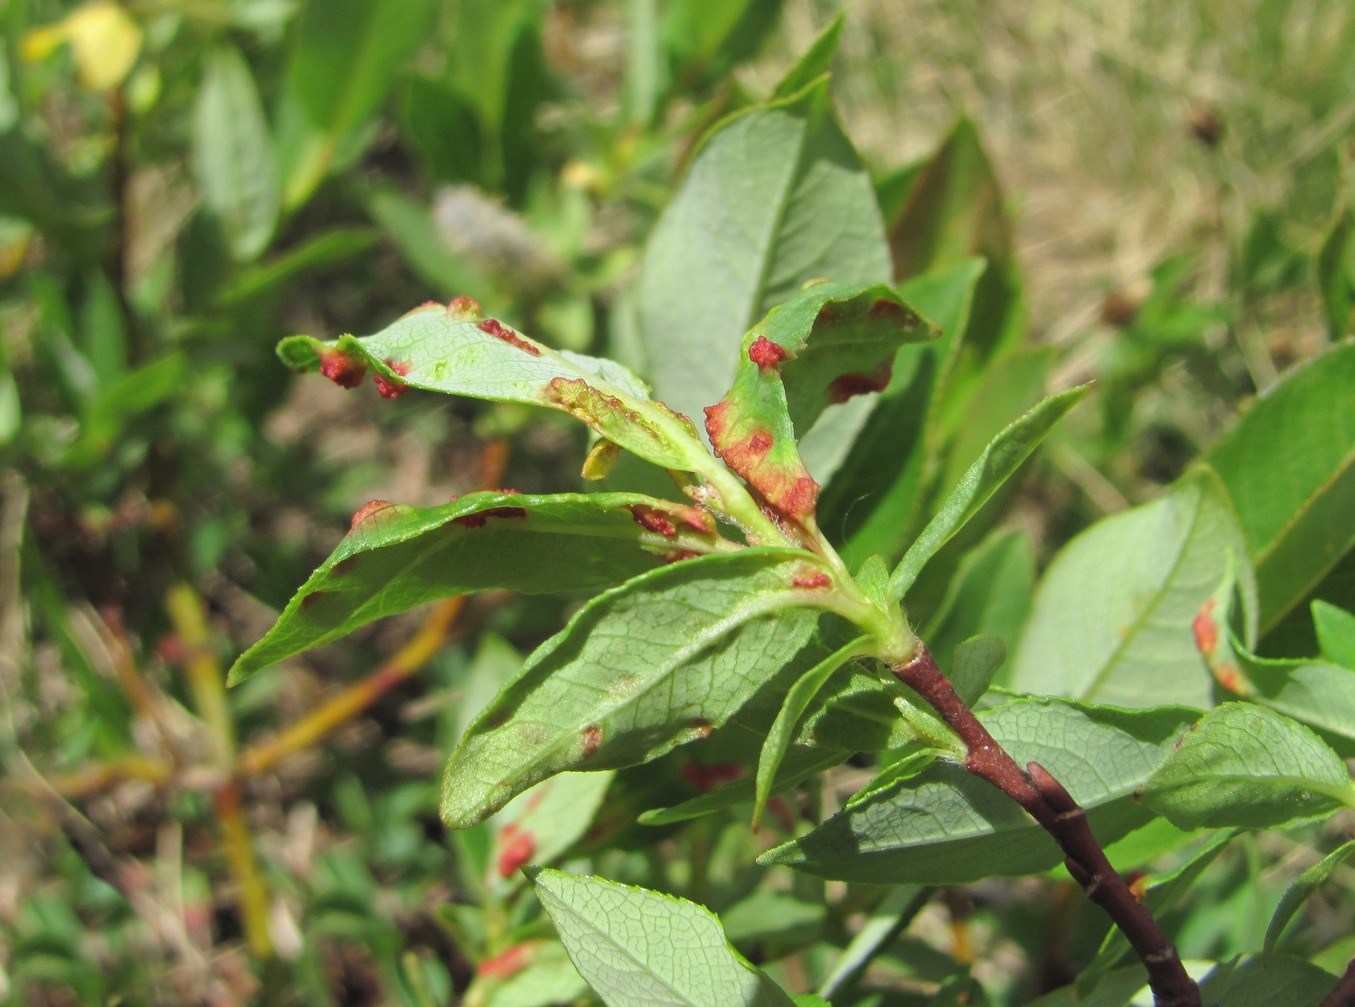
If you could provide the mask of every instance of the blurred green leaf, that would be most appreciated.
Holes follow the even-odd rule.
[[[701,906],[660,893],[552,870],[541,870],[534,875],[535,889],[577,968],[604,1001],[614,1004],[680,1004],[686,1007],[790,1007],[792,1000],[763,973],[746,962],[729,944],[717,917]]]
[[[646,534],[628,507],[651,506],[650,497],[607,494],[538,496],[478,492],[440,506],[416,507],[372,501],[355,515],[353,528],[293,597],[271,630],[236,660],[228,680],[236,685],[268,665],[347,634],[371,621],[439,598],[488,589],[507,589],[531,593],[593,589],[614,585],[658,564],[661,559],[641,548]]]
[[[371,228],[343,228],[323,232],[308,239],[298,246],[287,250],[271,260],[251,265],[234,274],[219,292],[219,303],[225,307],[235,307],[275,292],[307,272],[333,266],[373,250],[377,236]]]
[[[759,864],[787,864],[822,877],[875,884],[962,884],[987,877],[1035,873],[1058,864],[1062,854],[1044,831],[1011,799],[953,762],[938,760],[917,774],[889,787],[872,788],[815,830],[759,856]],[[1133,711],[1051,700],[1020,699],[981,713],[980,718],[997,741],[1022,765],[1034,759],[1049,770],[1087,811],[1093,831],[1102,843],[1111,842],[1148,821],[1151,816],[1134,799],[1135,792],[1165,758],[1197,714],[1179,706]]]
[[[600,807],[614,776],[613,772],[587,772],[583,773],[562,773],[545,780],[516,797],[486,822],[495,832],[494,867],[500,878],[517,881],[520,867],[528,865],[549,865],[585,835]]]
[[[362,151],[355,134],[370,123],[418,46],[427,39],[429,26],[437,8],[436,0],[308,0],[296,27],[277,118],[278,152],[282,182],[282,209],[289,214],[307,201],[329,172],[344,166]]]
[[[812,44],[799,58],[777,85],[772,95],[773,100],[791,98],[823,76],[829,73],[839,47],[845,14],[840,12],[821,32]]]
[[[644,254],[638,291],[640,330],[657,397],[688,416],[700,416],[703,407],[718,401],[729,387],[737,361],[735,349],[744,333],[773,307],[794,295],[807,280],[824,276],[843,283],[875,283],[887,277],[888,266],[882,226],[869,179],[836,120],[823,80],[791,99],[752,109],[723,122],[704,142],[674,198],[653,230]]]
[[[250,67],[236,48],[222,45],[208,55],[194,115],[194,161],[204,204],[219,223],[232,256],[238,261],[251,262],[263,252],[272,237],[277,220],[280,200],[277,163],[268,126]]]
[[[1247,636],[1254,625],[1255,588],[1246,564],[1246,548],[1227,500],[1213,475],[1201,472],[1180,482],[1168,495],[1149,504],[1105,518],[1073,539],[1057,554],[1041,581],[1014,657],[1009,683],[1016,690],[1136,707],[1172,702],[1205,708],[1213,704],[1212,685],[1196,649],[1191,630],[1196,614],[1209,598],[1222,570],[1242,568],[1240,587]]]
[[[647,762],[681,744],[705,737],[728,720],[765,682],[795,657],[817,622],[818,612],[800,607],[810,594],[792,585],[808,553],[784,549],[749,549],[734,553],[696,557],[647,573],[594,598],[558,633],[535,651],[519,674],[472,725],[452,756],[444,777],[442,817],[454,829],[472,825],[533,784],[563,770],[619,768]]]
[[[1263,953],[1268,955],[1273,952],[1286,927],[1304,903],[1355,851],[1355,839],[1345,843],[1302,872],[1296,880],[1289,886],[1272,916],[1266,932]]]
[[[1203,462],[1217,472],[1227,490],[1255,569],[1259,596],[1259,627],[1262,638],[1293,607],[1300,603],[1355,543],[1355,394],[1355,342],[1348,341],[1289,371],[1281,381],[1253,404],[1234,427],[1204,455]]]
[[[1317,1004],[1332,991],[1337,977],[1306,961],[1282,954],[1238,958],[1216,966],[1200,983],[1202,1002],[1220,1007],[1274,1007],[1278,1004]]]
[[[1337,215],[1318,252],[1316,268],[1318,288],[1322,299],[1330,338],[1336,340],[1349,334],[1355,321],[1355,217],[1348,205],[1343,205]]]
[[[943,669],[951,668],[954,651],[964,640],[989,634],[1002,641],[1008,654],[1013,653],[1022,627],[1028,614],[1035,581],[1035,555],[1029,537],[1018,531],[1001,531],[990,536],[963,557],[940,605],[920,634]]]
[[[1355,789],[1341,760],[1312,731],[1279,714],[1253,704],[1227,703],[1212,710],[1188,732],[1167,759],[1155,769],[1138,793],[1144,804],[1180,828],[1240,826],[1252,828],[1276,827],[1343,807],[1355,807]]]
[[[667,4],[660,31],[663,45],[668,55],[670,90],[679,93],[699,93],[724,77],[740,63],[751,57],[778,20],[784,0],[672,0]]]

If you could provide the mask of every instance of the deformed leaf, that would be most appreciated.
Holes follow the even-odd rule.
[[[762,972],[748,963],[730,946],[718,919],[706,908],[662,893],[554,870],[542,870],[533,875],[537,893],[575,965],[604,1002],[615,1007],[644,1004],[665,1007],[792,1007],[792,1000]]]
[[[530,655],[524,667],[473,724],[452,755],[444,777],[442,816],[455,829],[474,824],[538,781],[563,770],[620,768],[649,761],[678,745],[705,737],[728,720],[761,686],[796,656],[817,622],[816,593],[793,585],[810,554],[794,549],[746,549],[738,552],[692,558],[640,576],[591,600],[566,627]]]
[[[800,523],[813,516],[819,488],[800,457],[796,442],[797,432],[806,433],[828,405],[865,392],[877,392],[889,385],[895,353],[904,342],[931,339],[938,333],[887,286],[860,287],[834,283],[816,283],[773,310],[744,336],[731,389],[719,403],[705,408],[706,429],[715,450],[728,466],[759,490],[773,507]]]
[[[1253,828],[1274,827],[1334,810],[1342,805],[1355,807],[1355,789],[1341,760],[1309,729],[1269,709],[1248,703],[1225,703],[1211,711],[1185,735],[1167,760],[1157,767],[1138,793],[1144,804],[1181,828],[1239,826]]]
[[[710,464],[709,455],[689,419],[648,398],[646,386],[626,368],[612,361],[551,349],[528,338],[498,320],[483,317],[474,301],[462,297],[445,306],[433,302],[412,310],[376,335],[360,339],[347,334],[334,343],[325,343],[308,336],[293,336],[279,343],[278,356],[293,369],[318,371],[345,387],[355,387],[370,368],[383,395],[393,397],[414,388],[495,401],[550,407],[570,414],[606,438],[659,467],[689,472]]]
[[[271,664],[344,635],[372,621],[436,599],[483,590],[502,589],[536,593],[607,588],[660,564],[666,551],[682,547],[683,538],[710,536],[681,526],[679,507],[636,494],[563,494],[548,496],[479,492],[436,507],[415,507],[372,501],[357,512],[347,536],[295,594],[271,630],[236,661],[228,680],[234,685]],[[654,521],[654,515],[666,515],[673,539],[647,529],[638,518]]]
[[[982,506],[999,486],[1006,481],[1035,449],[1053,427],[1090,389],[1085,385],[1069,389],[1047,398],[1012,423],[993,439],[977,460],[971,465],[940,510],[909,549],[891,576],[889,587],[890,596],[896,600],[902,598],[926,563]]]
[[[1198,473],[1179,482],[1167,496],[1146,505],[1102,519],[1063,548],[1045,573],[1016,651],[1008,684],[1017,691],[1069,696],[1088,701],[1138,707],[1181,702],[1204,709],[1213,704],[1212,684],[1197,655],[1192,630],[1194,618],[1227,568],[1239,569],[1245,627],[1254,626],[1255,586],[1245,562],[1245,548],[1230,507],[1216,480],[1207,473]]]
[[[896,785],[868,791],[814,831],[763,854],[760,864],[785,863],[823,877],[870,883],[961,884],[996,875],[1017,875],[1045,870],[1058,863],[1062,855],[1047,834],[1011,799],[953,762],[939,760]],[[1151,819],[1132,795],[1169,754],[1175,741],[1195,718],[1196,712],[1179,706],[1133,711],[1054,700],[1020,699],[981,713],[979,719],[1020,764],[1037,760],[1059,779],[1086,810],[1097,839],[1108,844]]]

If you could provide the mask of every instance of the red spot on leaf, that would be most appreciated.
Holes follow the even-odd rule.
[[[582,748],[580,754],[580,759],[586,759],[592,756],[599,748],[603,740],[603,731],[600,724],[590,724],[581,731]]]
[[[1209,598],[1202,604],[1192,623],[1192,629],[1197,649],[1207,658],[1214,653],[1218,640],[1218,629],[1213,617],[1213,611],[1216,604],[1215,599]]]
[[[527,509],[519,507],[495,507],[454,519],[452,523],[465,528],[476,528],[483,527],[489,518],[525,519],[528,515]]]
[[[323,349],[318,351],[320,362],[320,374],[342,387],[350,389],[357,387],[364,378],[366,371],[366,364],[359,358],[338,350],[327,350]]]
[[[375,373],[374,378],[380,395],[385,398],[390,399],[396,398],[408,391],[409,387],[402,382],[379,373]],[[409,363],[397,362],[387,359],[385,363],[396,375],[403,376],[408,374],[411,369]]]
[[[698,507],[683,507],[680,513],[681,521],[699,533],[713,535],[716,529],[713,515]]]
[[[301,600],[300,607],[303,611],[308,609],[320,601],[327,592],[323,591],[314,591],[307,595]]]
[[[635,521],[642,527],[649,531],[667,538],[676,537],[677,529],[670,516],[660,510],[646,504],[635,504],[628,507]]]
[[[763,371],[776,368],[787,355],[785,349],[778,344],[760,335],[749,348],[748,357]]]
[[[688,722],[687,727],[693,738],[705,738],[710,736],[715,727],[707,720],[703,718],[693,718]]]
[[[511,329],[504,326],[498,320],[490,318],[479,322],[478,327],[483,331],[515,347],[535,356],[540,355],[540,350]]]
[[[381,500],[372,500],[363,505],[354,513],[350,525],[350,533],[356,530],[363,523],[371,519],[380,512],[395,506],[392,502]]]
[[[358,557],[352,556],[341,561],[333,566],[330,571],[331,576],[340,577],[347,575],[357,564]]]
[[[432,307],[441,307],[441,303],[434,300],[428,300],[421,303],[416,310],[420,310]]]
[[[806,589],[817,589],[830,587],[832,583],[831,577],[826,573],[821,571],[797,576],[792,579],[792,584],[796,587]]]
[[[708,792],[723,783],[733,782],[743,776],[743,768],[738,763],[730,762],[705,765],[692,762],[682,764],[681,774],[686,781],[701,792]]]
[[[500,832],[499,841],[500,852],[497,863],[497,870],[501,878],[509,878],[532,859],[536,851],[536,843],[534,835],[528,830],[520,828],[517,823],[511,823]]]
[[[893,301],[881,298],[875,301],[867,311],[867,317],[874,319],[890,318],[905,321],[910,317],[910,313],[901,305]]]
[[[779,497],[777,503],[780,508],[791,515],[802,516],[811,514],[815,510],[819,489],[819,485],[808,475],[797,478],[790,490]]]
[[[533,944],[523,944],[512,947],[495,957],[481,962],[476,970],[478,976],[503,981],[520,972],[531,963],[533,948]]]
[[[678,550],[663,554],[662,559],[667,564],[675,563],[684,560],[694,558],[701,554],[692,550]]]
[[[828,389],[828,397],[832,403],[842,403],[857,395],[882,391],[888,386],[892,372],[892,363],[887,363],[874,373],[847,373],[840,375],[831,382]]]
[[[483,317],[483,313],[479,303],[472,298],[464,296],[459,296],[451,300],[447,305],[447,312],[457,321],[477,321]]]

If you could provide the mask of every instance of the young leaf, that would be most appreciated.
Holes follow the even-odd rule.
[[[350,532],[293,597],[271,630],[237,660],[228,677],[231,684],[241,682],[266,666],[346,634],[367,623],[435,599],[482,590],[502,589],[533,593],[596,589],[613,586],[661,563],[663,553],[682,546],[677,539],[705,535],[682,527],[676,506],[634,494],[563,494],[548,496],[476,492],[444,505],[423,508],[373,501],[357,512]],[[666,515],[676,537],[646,531],[636,516]]]
[[[792,1000],[763,973],[748,963],[730,946],[715,915],[699,905],[661,893],[553,870],[541,870],[533,875],[537,893],[577,968],[606,1004],[616,1007],[645,1004],[679,1007],[792,1007]]]
[[[791,98],[829,72],[838,50],[845,14],[839,13],[820,34],[777,85],[772,96],[774,100]]]
[[[1355,341],[1348,341],[1291,370],[1244,414],[1235,427],[1204,456],[1204,462],[1218,473],[1232,501],[1255,569],[1259,593],[1259,628],[1262,636],[1317,585],[1355,543],[1355,394]]]
[[[1251,828],[1276,827],[1346,806],[1355,807],[1355,789],[1341,760],[1312,731],[1277,713],[1251,703],[1226,703],[1211,711],[1183,737],[1168,759],[1153,772],[1139,792],[1142,802],[1180,828],[1239,826]]]
[[[765,681],[793,659],[814,628],[818,613],[804,606],[815,603],[817,593],[793,585],[809,555],[796,549],[752,549],[686,560],[640,576],[591,600],[559,634],[544,643],[471,727],[451,757],[444,779],[442,816],[454,829],[474,824],[535,783],[563,770],[620,768],[649,761],[683,743],[702,738],[727,721]]]
[[[1013,653],[1022,627],[1028,614],[1035,581],[1035,558],[1033,545],[1027,535],[1018,531],[1003,531],[991,535],[967,553],[960,563],[937,610],[931,617],[921,634],[942,668],[953,668],[955,649],[965,640],[978,636],[994,635],[1004,643],[1007,654]]]
[[[639,325],[657,397],[693,417],[705,406],[719,400],[731,383],[735,362],[729,350],[769,309],[793,296],[810,279],[827,276],[844,283],[880,283],[888,277],[888,253],[869,178],[834,116],[824,79],[792,97],[726,119],[704,143],[646,246],[639,284]]]
[[[803,674],[786,695],[784,703],[765,739],[758,761],[756,776],[756,789],[752,823],[754,829],[758,828],[764,808],[773,788],[782,759],[791,743],[795,727],[813,699],[834,672],[849,660],[868,651],[871,641],[869,637],[859,637],[833,653]]]
[[[979,509],[999,486],[1009,478],[1056,424],[1088,391],[1089,385],[1069,389],[1049,397],[1013,422],[994,439],[967,471],[940,510],[908,550],[890,578],[889,596],[896,601],[902,598],[926,563]]]
[[[204,203],[219,224],[234,259],[248,262],[262,253],[273,233],[279,208],[277,169],[269,129],[250,68],[236,48],[223,46],[209,54],[194,117],[194,158]]]
[[[938,760],[916,775],[883,789],[873,788],[815,830],[762,855],[759,864],[785,863],[823,877],[870,883],[962,884],[997,875],[1017,875],[1045,870],[1058,863],[1062,855],[1044,831],[1009,798],[954,763]],[[1085,809],[1098,840],[1108,843],[1145,823],[1150,817],[1133,799],[1134,792],[1170,752],[1173,745],[1197,714],[1179,706],[1133,711],[1051,700],[1021,699],[984,712],[979,717],[995,738],[1021,763],[1037,760],[1062,782]]]
[[[1213,476],[1200,472],[1179,482],[1167,496],[1144,506],[1105,518],[1072,540],[1054,559],[1038,589],[1014,659],[1009,685],[1018,691],[1069,696],[1089,701],[1135,707],[1180,702],[1204,709],[1213,704],[1212,683],[1199,664],[1191,631],[1194,618],[1229,564],[1241,564],[1244,626],[1254,626],[1255,585],[1245,565],[1246,549],[1227,501]]]
[[[359,382],[365,367],[375,371],[384,394],[393,395],[408,387],[498,401],[550,407],[574,416],[608,439],[659,467],[687,472],[710,465],[710,458],[690,421],[647,397],[645,385],[628,370],[612,361],[549,349],[494,319],[483,318],[474,302],[459,298],[446,307],[433,303],[415,309],[375,335],[360,339],[347,335],[331,345],[307,336],[294,336],[279,343],[278,354],[293,369],[318,370],[348,388]]]
[[[1289,923],[1305,901],[1355,852],[1355,840],[1350,840],[1338,847],[1317,863],[1304,870],[1285,892],[1273,914],[1265,935],[1263,954],[1271,954]]]
[[[926,340],[938,334],[887,286],[861,287],[819,282],[773,310],[743,337],[733,386],[717,405],[705,407],[706,429],[716,453],[732,469],[756,488],[776,510],[802,524],[813,516],[819,488],[802,461],[796,445],[796,431],[807,431],[827,406],[863,392],[881,390],[889,384],[895,352],[906,341]]]

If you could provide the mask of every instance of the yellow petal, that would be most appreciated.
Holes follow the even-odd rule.
[[[59,23],[29,31],[25,36],[22,53],[25,60],[36,61],[46,58],[64,41],[71,44],[79,78],[83,86],[94,91],[108,90],[122,83],[134,65],[141,45],[142,30],[121,5],[113,0],[94,0],[73,11]]]

